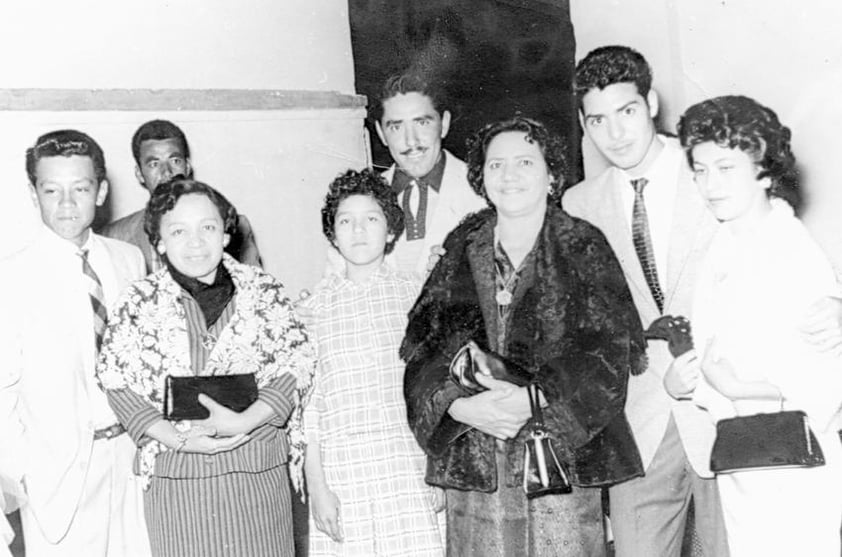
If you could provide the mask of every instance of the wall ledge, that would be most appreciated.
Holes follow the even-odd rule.
[[[368,99],[363,95],[342,93],[331,91],[231,89],[44,89],[30,88],[0,89],[0,110],[5,111],[230,111],[332,109],[345,109],[366,108]]]

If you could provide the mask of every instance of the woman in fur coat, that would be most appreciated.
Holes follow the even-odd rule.
[[[628,374],[644,371],[645,346],[640,321],[619,265],[605,238],[596,228],[563,212],[558,205],[565,166],[562,141],[537,121],[519,117],[487,125],[469,142],[469,180],[473,188],[490,202],[491,208],[467,217],[445,242],[445,251],[412,309],[401,353],[407,364],[404,386],[410,426],[428,457],[427,482],[447,489],[447,554],[492,556],[603,555],[605,551],[600,488],[643,474],[640,458],[624,412]],[[569,469],[573,492],[527,499],[522,488],[524,448],[532,415],[525,387],[478,373],[477,380],[485,390],[475,395],[449,378],[449,366],[455,354],[467,344],[475,354],[491,352],[520,367],[540,389],[545,424],[558,455]]]

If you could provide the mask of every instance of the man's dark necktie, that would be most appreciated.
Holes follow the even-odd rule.
[[[107,322],[107,312],[104,301],[104,296],[100,280],[88,261],[88,250],[80,250],[78,253],[82,261],[82,270],[84,274],[93,312],[95,346],[98,353],[101,346]]]
[[[630,180],[635,192],[632,218],[632,227],[633,243],[636,251],[647,283],[660,312],[663,312],[664,295],[659,284],[654,253],[646,209],[644,202],[643,190],[649,181],[645,178]]]
[[[402,200],[402,205],[404,210],[406,238],[409,241],[425,238],[425,233],[426,215],[428,192],[428,186],[421,180],[413,179],[403,191]]]

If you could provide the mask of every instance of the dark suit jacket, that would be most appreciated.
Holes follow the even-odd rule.
[[[143,228],[145,209],[124,217],[105,226],[100,233],[104,236],[121,240],[138,246],[144,255],[147,273],[154,272],[162,266],[159,255],[151,245]],[[241,263],[262,267],[262,262],[251,225],[246,217],[240,213],[238,220],[238,227],[225,250]]]

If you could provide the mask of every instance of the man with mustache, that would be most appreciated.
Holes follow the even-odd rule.
[[[383,175],[393,188],[404,211],[406,227],[405,232],[399,239],[391,256],[392,262],[396,267],[423,277],[426,272],[431,249],[441,245],[449,232],[468,214],[486,207],[486,202],[469,187],[466,164],[442,148],[442,141],[448,133],[451,120],[450,111],[443,109],[442,94],[435,85],[416,75],[402,74],[387,78],[373,112],[377,134],[392,156],[394,163]]]

